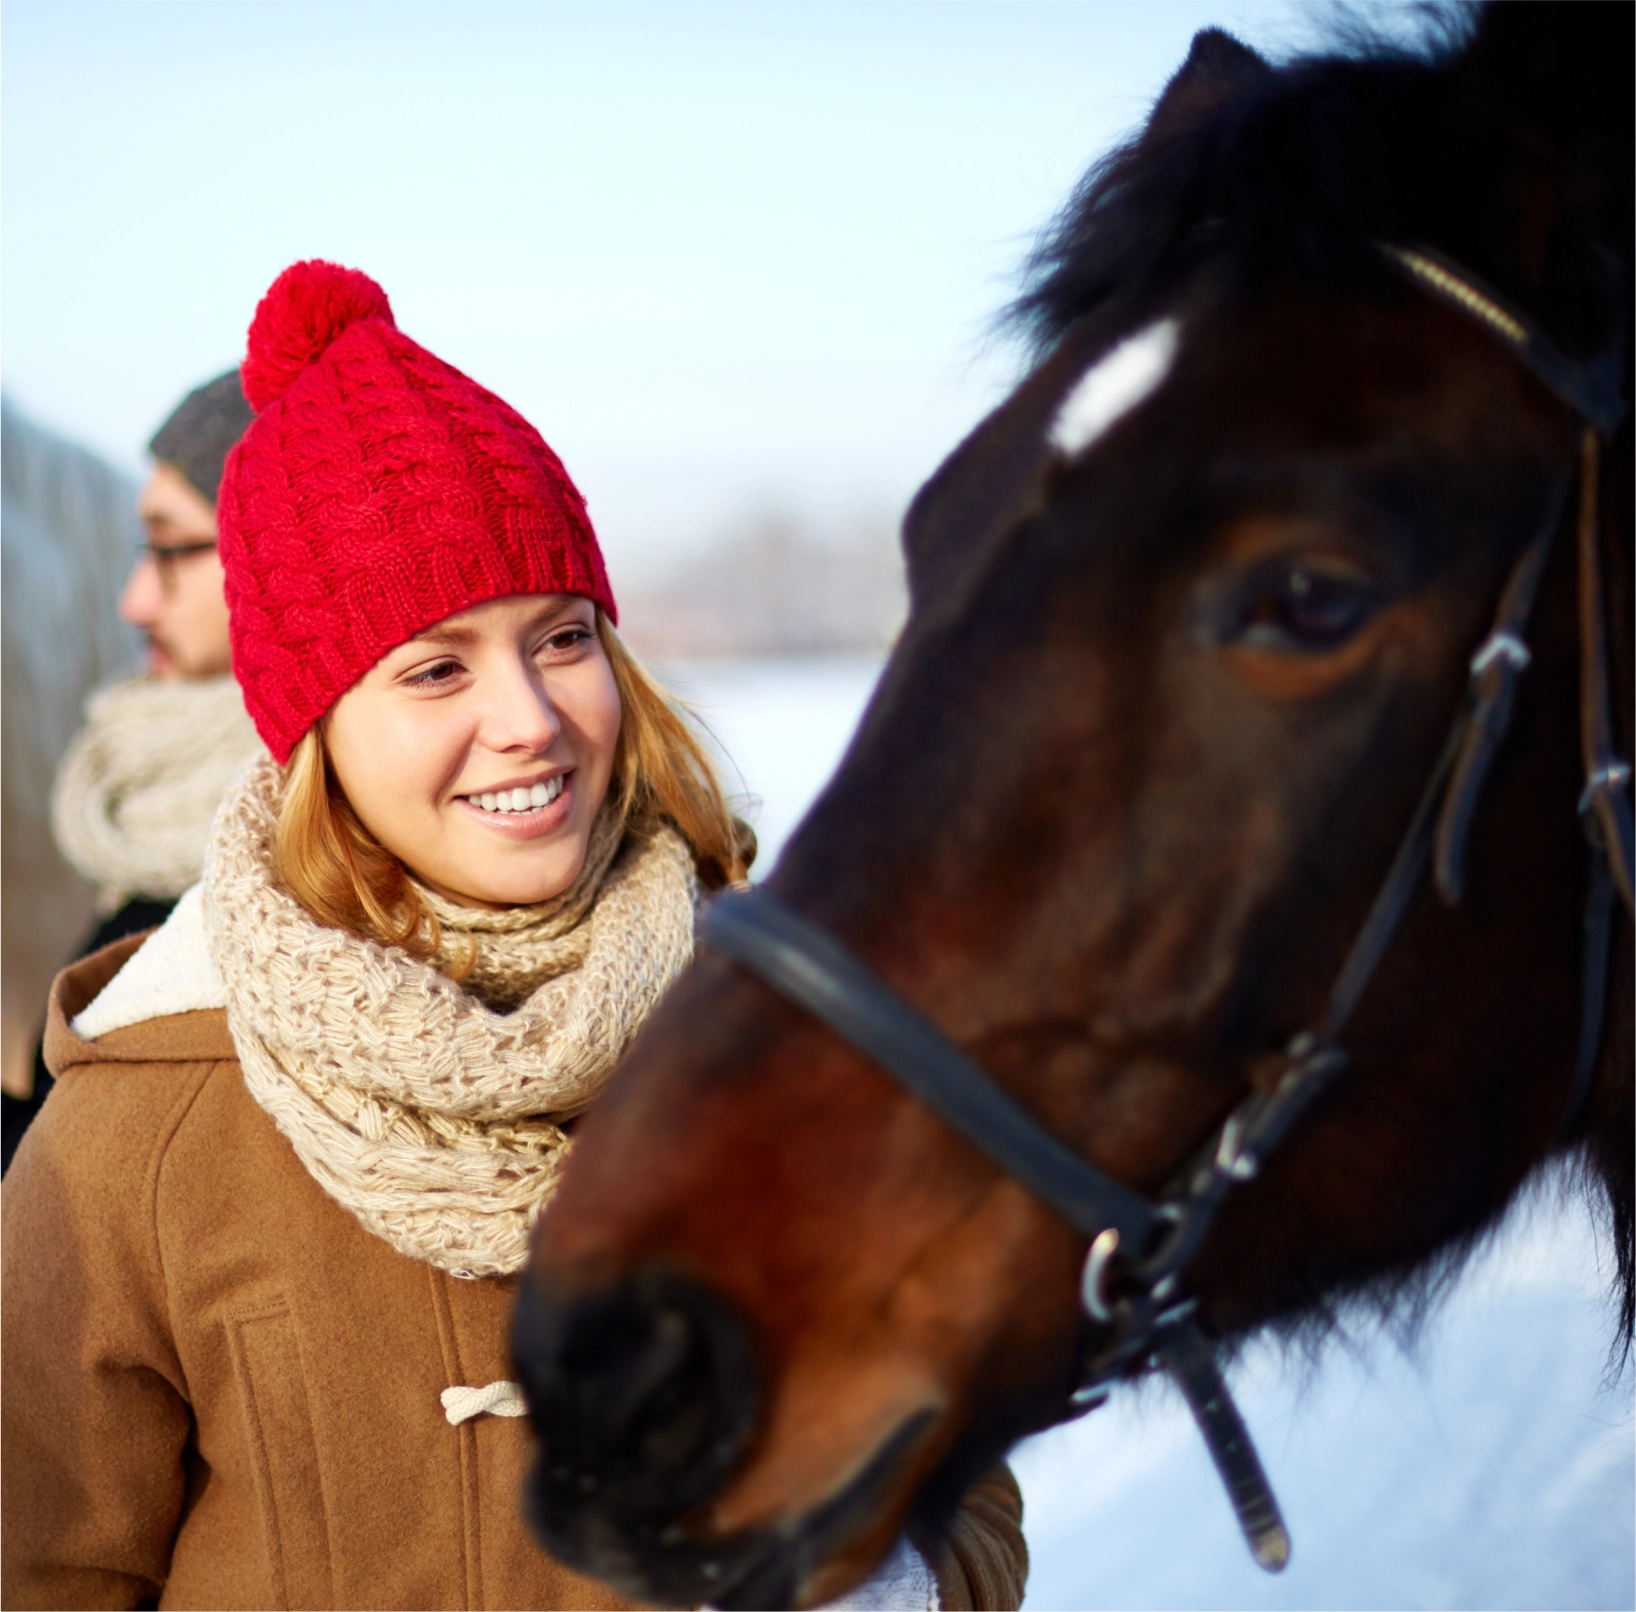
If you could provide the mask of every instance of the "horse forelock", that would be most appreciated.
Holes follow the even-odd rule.
[[[1209,263],[1251,298],[1273,280],[1353,287],[1385,279],[1378,243],[1423,241],[1440,246],[1521,305],[1573,353],[1590,357],[1620,324],[1630,264],[1629,130],[1620,125],[1629,90],[1613,84],[1607,59],[1628,60],[1629,15],[1595,26],[1560,14],[1629,9],[1488,6],[1434,10],[1417,44],[1388,41],[1353,15],[1338,27],[1334,51],[1270,66],[1246,50],[1194,49],[1141,133],[1093,167],[1031,255],[1024,290],[1005,314],[1007,324],[1047,351],[1080,319],[1111,307],[1143,308],[1173,293]],[[1578,110],[1539,88],[1539,73],[1553,70],[1585,81]],[[1496,175],[1496,152],[1512,159],[1502,182]]]

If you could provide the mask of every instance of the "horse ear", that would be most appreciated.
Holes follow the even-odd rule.
[[[1157,101],[1143,135],[1143,140],[1166,139],[1190,129],[1270,75],[1273,70],[1260,55],[1223,30],[1211,26],[1196,32],[1186,59],[1167,84]]]

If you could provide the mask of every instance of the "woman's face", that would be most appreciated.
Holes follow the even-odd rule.
[[[609,786],[622,715],[617,685],[596,631],[594,604],[577,595],[525,595],[494,600],[452,615],[391,651],[335,703],[325,731],[327,755],[349,803],[367,829],[428,887],[459,904],[497,907],[535,903],[559,894],[573,882],[583,863],[592,824]]]

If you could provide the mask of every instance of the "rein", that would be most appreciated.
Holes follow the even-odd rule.
[[[1531,659],[1526,629],[1574,475],[1571,467],[1553,485],[1541,523],[1506,577],[1490,629],[1472,657],[1467,692],[1385,879],[1339,971],[1319,1021],[1289,1041],[1283,1073],[1269,1090],[1252,1090],[1230,1113],[1209,1144],[1153,1202],[1089,1164],[1048,1132],[983,1070],[837,940],[763,889],[722,895],[704,916],[703,938],[863,1052],[949,1125],[1091,1239],[1081,1279],[1081,1304],[1095,1326],[1070,1403],[1079,1412],[1102,1402],[1112,1380],[1145,1367],[1165,1368],[1189,1403],[1257,1564],[1276,1572],[1290,1559],[1290,1540],[1265,1473],[1181,1279],[1228,1195],[1255,1178],[1267,1156],[1350,1063],[1340,1037],[1392,941],[1429,862],[1440,898],[1452,905],[1462,898],[1467,838],[1490,766],[1508,727],[1520,676]],[[1615,892],[1632,911],[1631,769],[1613,748],[1598,548],[1599,433],[1610,435],[1623,416],[1620,350],[1580,365],[1466,271],[1428,249],[1382,248],[1385,258],[1414,282],[1481,321],[1584,422],[1579,455],[1578,553],[1583,791],[1579,807],[1590,853],[1578,1050],[1560,1134],[1572,1134],[1588,1095],[1602,1041]]]

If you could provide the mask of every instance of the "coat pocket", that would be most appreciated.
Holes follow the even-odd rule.
[[[227,1321],[229,1347],[242,1410],[265,1551],[272,1605],[281,1609],[333,1607],[334,1603],[328,1534],[316,1441],[296,1326],[287,1305],[281,1303],[234,1316]]]

